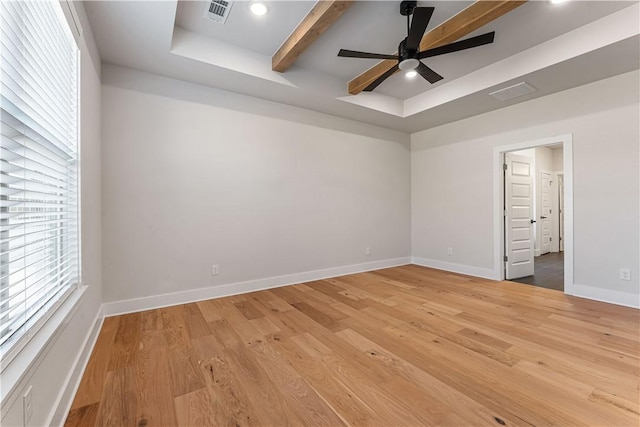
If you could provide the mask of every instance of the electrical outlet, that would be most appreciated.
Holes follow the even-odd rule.
[[[212,276],[219,275],[219,265],[212,265],[211,272]]]
[[[370,247],[366,247],[365,250],[365,255],[367,256],[371,255],[371,249]]]
[[[631,276],[630,269],[623,268],[619,270],[619,276],[620,280],[630,281],[631,280]]]
[[[447,254],[449,255],[453,255],[453,249],[450,247],[448,247],[447,250]]]
[[[26,426],[29,422],[31,418],[33,413],[32,390],[32,386],[29,386],[27,390],[23,396],[23,424]]]

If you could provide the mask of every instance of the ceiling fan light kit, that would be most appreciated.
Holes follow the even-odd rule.
[[[399,69],[403,71],[415,70],[418,66],[420,62],[417,59],[413,58],[409,58],[402,60],[398,65]]]
[[[362,90],[367,91],[372,91],[385,80],[399,70],[408,72],[404,75],[410,78],[420,74],[424,79],[433,84],[443,79],[443,77],[423,63],[422,59],[455,52],[493,43],[495,34],[493,32],[422,51],[419,50],[421,42],[434,11],[434,7],[417,7],[417,1],[401,1],[400,6],[400,14],[407,17],[407,37],[400,42],[398,49],[398,53],[393,55],[364,52],[342,49],[338,52],[338,56],[342,57],[387,60],[396,60],[397,64],[379,77]],[[413,70],[416,74],[411,73]]]

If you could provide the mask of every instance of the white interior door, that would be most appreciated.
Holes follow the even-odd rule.
[[[552,218],[551,197],[551,173],[547,171],[540,171],[539,192],[539,213],[537,225],[538,225],[540,232],[540,256],[551,252],[551,222]]]
[[[506,279],[513,279],[533,275],[534,271],[533,207],[533,182],[534,178],[530,158],[510,153],[505,153],[505,168],[505,247],[506,257],[505,261]]]

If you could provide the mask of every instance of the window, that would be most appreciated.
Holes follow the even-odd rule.
[[[77,284],[79,280],[78,162],[78,93],[79,51],[58,1],[2,1],[0,5],[1,26],[0,161],[0,352],[3,356],[39,327]]]

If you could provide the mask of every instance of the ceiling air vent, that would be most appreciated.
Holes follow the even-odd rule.
[[[207,4],[207,8],[205,12],[204,17],[216,22],[224,24],[226,21],[230,11],[232,5],[232,1],[218,0],[212,0]]]
[[[529,94],[538,91],[533,87],[526,82],[522,82],[490,93],[488,94],[496,98],[501,101],[506,101],[511,99]]]

